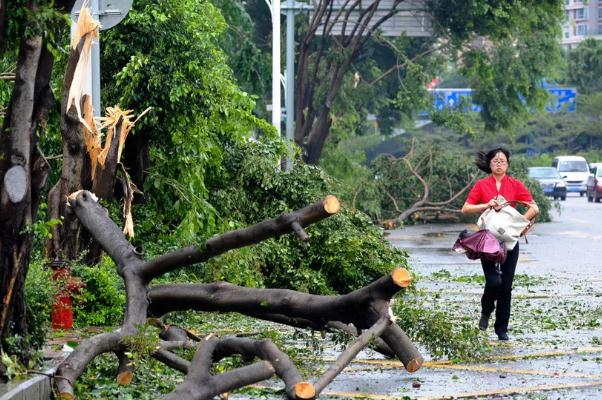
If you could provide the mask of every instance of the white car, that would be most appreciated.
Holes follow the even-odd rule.
[[[557,169],[563,179],[565,180],[567,188],[567,192],[576,192],[583,196],[585,195],[587,182],[590,175],[590,169],[585,158],[580,156],[558,156],[553,158],[552,167]]]

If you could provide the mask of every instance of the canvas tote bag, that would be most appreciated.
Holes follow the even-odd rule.
[[[477,224],[480,229],[487,229],[499,240],[505,243],[508,250],[512,250],[515,246],[519,239],[521,232],[529,225],[530,221],[526,219],[513,207],[506,203],[499,211],[495,211],[492,207],[488,209],[480,215]]]

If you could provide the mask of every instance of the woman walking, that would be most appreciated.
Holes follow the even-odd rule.
[[[479,152],[475,163],[478,168],[491,175],[477,181],[469,193],[461,212],[466,215],[481,213],[491,207],[498,212],[502,204],[508,202],[513,208],[519,202],[529,207],[523,216],[530,221],[540,212],[531,194],[521,181],[507,175],[510,159],[510,153],[507,149],[500,147],[486,152]],[[501,266],[501,277],[494,262],[481,260],[483,270],[486,280],[485,288],[481,300],[481,317],[479,321],[479,329],[483,330],[487,329],[492,312],[496,309],[496,316],[494,328],[499,340],[509,340],[507,331],[510,315],[512,286],[519,253],[519,244],[516,243],[515,247],[508,251],[506,260]],[[526,230],[530,228],[530,223]]]

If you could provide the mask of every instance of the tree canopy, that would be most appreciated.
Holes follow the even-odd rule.
[[[393,2],[392,11],[380,20],[371,12],[382,3],[378,0],[359,12],[364,24],[356,31],[352,22],[347,29],[336,36],[326,34],[337,24],[344,26],[348,13],[328,13],[331,1],[320,2],[309,20],[300,27],[299,52],[296,68],[296,143],[305,150],[304,160],[316,164],[338,113],[336,99],[343,93],[346,82],[359,78],[354,87],[365,85],[374,87],[376,93],[392,93],[386,89],[388,79],[395,87],[397,93],[393,96],[400,112],[413,118],[415,113],[428,107],[429,101],[425,85],[453,64],[465,76],[476,93],[475,101],[483,106],[482,117],[488,130],[503,128],[525,119],[532,107],[542,107],[548,95],[541,87],[542,78],[553,76],[560,59],[559,36],[563,2],[513,1],[431,1],[424,2],[425,12],[432,17],[433,33],[431,37],[422,38],[379,40],[379,45],[387,45],[390,57],[379,58],[377,50],[378,27],[404,5],[403,1]],[[381,107],[365,106],[373,112],[386,107],[386,101]],[[351,2],[348,7],[353,8],[357,3]]]

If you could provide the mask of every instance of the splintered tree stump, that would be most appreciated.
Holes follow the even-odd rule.
[[[120,384],[130,384],[134,371],[126,355],[128,350],[124,339],[137,334],[140,326],[148,323],[160,329],[158,348],[150,355],[167,366],[186,374],[186,379],[163,398],[177,400],[207,400],[251,384],[277,376],[284,382],[287,399],[316,399],[322,390],[344,369],[363,348],[374,342],[386,353],[400,359],[408,371],[415,372],[422,364],[422,357],[402,329],[391,320],[390,302],[393,296],[411,283],[411,274],[403,268],[399,268],[364,287],[341,296],[323,296],[282,289],[253,289],[220,282],[199,284],[149,285],[153,279],[182,267],[207,260],[225,252],[285,234],[294,233],[302,240],[308,239],[305,227],[331,216],[340,210],[340,202],[332,195],[312,205],[245,228],[223,234],[210,239],[200,246],[192,246],[146,261],[126,239],[122,231],[111,219],[92,193],[81,190],[69,196],[68,204],[81,223],[114,261],[119,275],[125,282],[127,300],[124,320],[120,329],[84,340],[58,368],[54,378],[59,398],[74,399],[74,383],[94,358],[105,353],[116,353],[119,361],[116,380]],[[341,354],[333,365],[314,383],[304,379],[287,355],[269,340],[258,340],[242,337],[199,337],[179,327],[164,325],[158,318],[167,313],[181,310],[236,312],[256,318],[307,329],[324,330],[340,329],[357,337]],[[211,366],[222,358],[240,355],[247,365],[216,375],[210,374]],[[173,351],[197,347],[192,361],[180,357]]]

